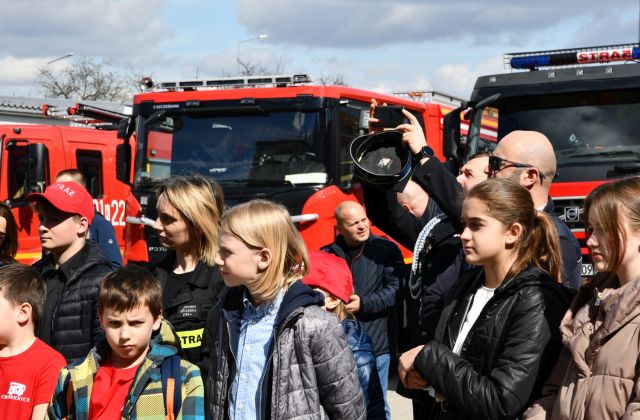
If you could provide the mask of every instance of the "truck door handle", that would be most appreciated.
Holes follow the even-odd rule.
[[[292,222],[295,223],[307,222],[314,221],[319,219],[319,215],[315,213],[311,213],[313,214],[304,214],[292,216],[291,217]]]
[[[155,223],[155,220],[148,218],[144,216],[138,217],[128,216],[126,217],[126,221],[127,223],[136,224],[140,224],[148,226],[153,227]]]

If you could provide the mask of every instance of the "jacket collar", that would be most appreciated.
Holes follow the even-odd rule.
[[[324,304],[324,300],[322,296],[306,285],[299,280],[297,280],[288,287],[283,298],[275,323],[276,326],[280,326],[296,309],[314,305],[320,306]],[[229,321],[233,319],[240,319],[242,312],[243,302],[243,298],[246,288],[243,286],[234,287],[228,288],[223,298],[223,311],[225,318]]]
[[[206,289],[211,281],[212,281],[211,276],[213,272],[218,270],[216,266],[209,266],[200,260],[194,270],[192,275],[187,279],[187,283],[191,284],[198,288]],[[170,250],[164,259],[159,263],[157,267],[164,271],[166,275],[173,271],[177,257],[175,251]],[[161,280],[162,283],[166,282],[166,277]]]

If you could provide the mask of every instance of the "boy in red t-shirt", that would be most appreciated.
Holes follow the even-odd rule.
[[[133,266],[121,268],[109,274],[101,281],[98,299],[98,311],[101,325],[105,333],[105,339],[98,342],[85,359],[73,363],[61,371],[48,412],[49,418],[55,420],[68,418],[96,420],[126,419],[204,419],[204,389],[199,368],[178,357],[179,338],[169,323],[162,318],[162,287],[149,271]]]
[[[46,292],[45,283],[38,273],[30,267],[19,264],[11,264],[0,268],[0,412],[3,419],[43,419],[52,396],[60,370],[67,364],[64,357],[35,336],[35,328],[42,314]]]

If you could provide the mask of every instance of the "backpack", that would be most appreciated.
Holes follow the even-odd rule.
[[[182,400],[182,391],[181,387],[182,383],[180,364],[181,358],[177,353],[164,359],[160,367],[162,388],[164,398],[165,416],[165,420],[175,420],[180,412]],[[73,404],[73,388],[70,378],[67,383],[66,406],[69,413]],[[68,415],[61,419],[66,420],[70,417]]]
[[[165,416],[165,420],[175,420],[180,412],[182,400],[181,388],[182,382],[180,367],[181,358],[177,353],[164,359],[160,367],[161,371],[161,377],[163,396],[164,396]]]

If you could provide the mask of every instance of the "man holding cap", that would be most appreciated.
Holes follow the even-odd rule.
[[[112,270],[111,264],[95,242],[86,239],[90,224],[94,216],[93,200],[85,188],[74,182],[59,182],[51,185],[42,193],[32,193],[27,198],[34,206],[40,220],[39,235],[42,247],[47,254],[32,266],[43,276],[47,286],[47,295],[42,318],[38,325],[37,336],[58,351],[70,362],[85,357],[103,334],[99,324],[97,309],[98,286],[101,279]]]

